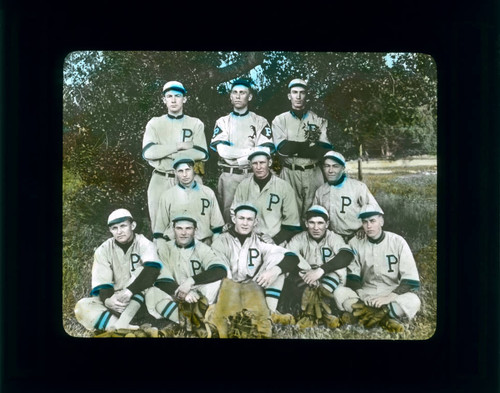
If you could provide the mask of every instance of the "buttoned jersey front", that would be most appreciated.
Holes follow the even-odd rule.
[[[416,264],[412,253],[406,241],[400,236],[391,232],[384,231],[382,240],[378,242],[372,242],[366,237],[362,239],[353,238],[349,243],[355,254],[355,258],[348,267],[348,275],[354,275],[361,278],[362,288],[357,292],[362,291],[365,295],[376,294],[382,294],[391,292],[403,282],[406,281],[413,283],[419,281],[419,276]]]
[[[251,149],[257,146],[265,146],[270,148],[272,153],[274,150],[273,137],[271,129],[267,120],[263,117],[250,111],[243,115],[238,115],[233,112],[218,119],[216,123],[210,145],[211,149],[217,152],[217,145],[221,143],[239,149]],[[220,158],[219,164],[223,166],[238,166],[237,158],[242,157]],[[244,165],[239,168],[249,168],[249,165]],[[249,155],[248,151],[245,156]]]
[[[283,225],[296,228],[300,226],[299,216],[296,199],[292,187],[285,181],[271,173],[271,178],[261,191],[253,176],[245,179],[238,185],[236,191],[231,209],[233,211],[235,206],[241,203],[246,203],[250,202],[258,209],[258,221],[255,231],[258,233],[263,233],[268,234],[272,237],[278,233]]]
[[[259,238],[254,232],[241,244],[237,237],[227,231],[216,238],[212,244],[212,248],[220,255],[224,256],[227,263],[230,267],[231,278],[237,282],[242,282],[253,278],[259,271],[263,271],[279,264],[284,257],[289,251],[282,247],[272,244],[268,244],[259,239]]]
[[[143,269],[144,266],[149,264],[153,266],[160,267],[161,263],[154,244],[144,236],[140,234],[135,234],[132,243],[125,253],[112,237],[107,240],[97,248],[94,254],[94,261],[92,269],[92,293],[97,294],[100,288],[107,287],[113,287],[115,291],[125,288],[133,282]]]
[[[326,183],[317,189],[313,201],[313,205],[320,205],[327,209],[330,217],[330,223],[329,228],[339,235],[351,235],[361,228],[362,224],[361,219],[358,218],[362,206],[368,204],[379,206],[375,199],[364,183],[346,176],[344,180],[338,185],[331,185]]]
[[[159,117],[153,117],[147,124],[143,139],[143,157],[145,151],[151,146],[157,144],[163,145],[167,147],[171,147],[173,151],[177,151],[177,144],[180,142],[187,142],[192,141],[194,146],[193,149],[198,150],[205,153],[205,159],[208,159],[207,145],[204,130],[204,124],[197,118],[184,115],[180,118],[172,118],[167,115]],[[161,172],[173,171],[172,163],[176,158],[184,155],[189,156],[189,151],[181,151],[157,160],[147,160],[150,165]]]

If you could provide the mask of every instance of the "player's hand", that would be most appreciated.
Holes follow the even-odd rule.
[[[247,156],[243,156],[245,157],[241,157],[237,159],[237,162],[238,166],[245,166],[249,165],[249,162]]]
[[[184,301],[188,303],[196,303],[200,298],[199,294],[195,291],[191,291],[185,296]]]
[[[185,300],[186,295],[190,292],[192,287],[194,284],[194,280],[191,276],[185,280],[185,281],[181,283],[177,289],[176,288],[175,295],[176,297],[182,300]]]
[[[312,286],[312,285],[317,286],[316,283],[324,274],[324,270],[320,268],[315,268],[317,269],[312,269],[306,272],[303,277],[304,282],[309,285]]]
[[[271,268],[254,277],[254,281],[259,285],[264,288],[267,288],[270,284],[274,282],[281,273],[282,272],[280,267],[279,266],[275,266]]]
[[[117,298],[120,302],[128,304],[133,295],[133,293],[127,288],[124,289],[116,293],[117,297]]]
[[[274,240],[272,238],[269,234],[261,233],[263,234],[259,234],[259,238],[266,243],[271,244],[275,244]]]
[[[124,310],[128,304],[118,300],[118,293],[115,293],[114,295],[106,299],[104,303],[107,308],[121,314]]]
[[[177,150],[180,151],[185,150],[192,149],[194,145],[192,141],[185,141],[183,142],[178,142],[177,145]]]
[[[387,295],[371,297],[371,298],[365,300],[365,303],[370,306],[374,307],[379,308],[382,306],[390,303],[396,299],[398,295],[393,292],[392,292]]]
[[[357,239],[362,240],[365,236],[366,235],[364,230],[365,229],[361,228],[356,232],[356,235],[355,235]]]

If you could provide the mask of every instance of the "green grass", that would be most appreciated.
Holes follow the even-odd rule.
[[[437,298],[437,281],[436,257],[437,253],[436,230],[436,174],[424,171],[415,174],[415,168],[398,168],[396,173],[388,174],[365,174],[364,180],[385,212],[385,229],[402,235],[407,241],[414,254],[419,271],[421,282],[420,296],[422,303],[421,310],[410,324],[406,324],[404,333],[392,334],[380,328],[366,330],[359,326],[344,326],[333,330],[320,326],[299,331],[296,326],[282,326],[278,325],[273,327],[273,339],[361,340],[426,340],[434,334],[436,326]],[[74,211],[79,208],[70,202],[73,195],[84,186],[79,178],[65,170],[63,174],[63,288],[63,325],[67,333],[76,337],[91,337],[92,333],[88,332],[76,321],[73,310],[77,300],[90,294],[91,270],[94,249],[110,236],[106,229],[100,222],[94,225],[82,224],[76,221]],[[182,333],[177,329],[169,329],[166,337],[182,337]],[[205,185],[215,186],[216,179],[206,179]],[[154,318],[149,318],[146,322],[155,323]]]

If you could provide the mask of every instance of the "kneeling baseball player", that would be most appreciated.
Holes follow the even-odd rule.
[[[329,223],[329,214],[323,206],[313,205],[305,212],[305,223],[306,231],[296,235],[286,244],[286,248],[298,254],[300,258],[304,260],[308,267],[299,273],[300,277],[289,275],[285,281],[283,292],[283,301],[279,307],[282,312],[291,312],[298,317],[297,326],[302,329],[321,323],[330,328],[337,328],[340,324],[333,299],[333,293],[339,287],[345,284],[346,278],[346,268],[354,257],[352,249],[346,244],[341,236],[328,229]]]
[[[384,214],[378,205],[369,205],[363,207],[359,215],[366,235],[363,239],[353,238],[349,243],[355,254],[355,258],[347,268],[347,275],[346,286],[337,288],[334,294],[334,298],[337,305],[343,311],[342,320],[346,323],[354,323],[358,322],[367,328],[379,326],[391,332],[400,332],[404,331],[403,323],[412,319],[420,309],[421,302],[416,293],[420,287],[419,275],[413,255],[406,241],[400,236],[394,233],[383,230],[384,220]]]
[[[128,209],[117,209],[109,215],[107,223],[112,236],[95,250],[92,271],[92,297],[82,299],[75,305],[75,314],[78,321],[89,330],[137,329],[140,327],[129,324],[139,309],[144,303],[145,291],[152,286],[160,272],[162,266],[154,244],[143,235],[134,233],[136,223]]]
[[[230,267],[229,278],[224,280],[220,291],[218,301],[214,308],[213,322],[218,328],[220,337],[232,337],[228,332],[228,327],[223,320],[242,310],[253,313],[256,319],[256,337],[265,338],[271,337],[272,331],[272,326],[271,322],[285,324],[294,322],[292,315],[283,315],[276,311],[286,273],[294,272],[298,274],[299,266],[299,259],[297,255],[280,246],[269,244],[260,239],[254,231],[257,220],[258,209],[249,203],[242,203],[235,207],[232,219],[234,226],[216,238],[211,246],[220,255],[224,257]]]
[[[191,331],[204,338],[211,333],[206,327],[203,321],[208,306],[216,301],[221,281],[227,274],[228,268],[222,259],[207,245],[195,239],[195,233],[197,229],[197,222],[193,217],[187,216],[173,218],[174,239],[169,241],[163,238],[157,240],[158,253],[163,263],[163,267],[153,287],[146,294],[146,304],[150,313],[157,319],[164,318],[176,323],[185,322],[187,332]]]

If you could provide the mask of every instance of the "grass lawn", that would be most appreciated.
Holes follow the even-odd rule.
[[[282,326],[278,325],[273,327],[273,339],[344,339],[421,340],[431,338],[436,329],[437,283],[436,200],[436,191],[437,175],[435,167],[405,168],[399,167],[391,174],[365,174],[363,179],[385,212],[385,229],[401,235],[406,239],[414,254],[420,276],[421,284],[420,296],[422,303],[421,309],[413,321],[405,326],[404,333],[390,334],[378,327],[368,330],[358,326],[343,326],[337,329],[328,329],[321,326],[310,328],[300,331],[294,326]],[[77,337],[92,337],[92,333],[86,331],[75,319],[73,310],[76,302],[83,297],[87,297],[90,291],[91,269],[94,249],[110,236],[101,223],[94,225],[76,225],[75,221],[71,220],[69,212],[79,207],[72,206],[67,202],[73,193],[77,192],[80,185],[78,179],[64,171],[63,210],[63,297],[62,312],[64,329],[69,335]],[[177,337],[182,336],[173,328],[167,337]],[[146,226],[147,222],[139,222],[139,228]]]

